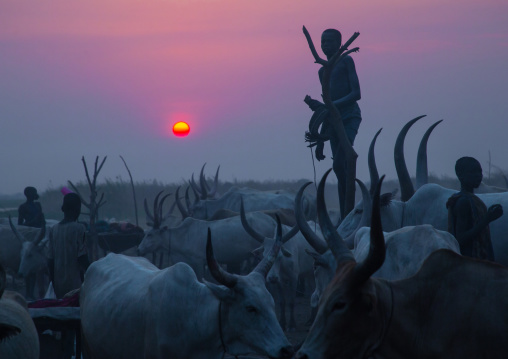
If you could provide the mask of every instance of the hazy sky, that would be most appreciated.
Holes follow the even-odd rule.
[[[313,179],[313,165],[304,138],[311,112],[302,101],[306,94],[319,99],[321,91],[314,62],[301,29],[305,24],[318,48],[321,31],[331,27],[341,30],[346,40],[357,30],[361,35],[354,43],[361,51],[353,55],[361,85],[363,121],[355,144],[358,155],[358,177],[368,181],[366,153],[373,134],[383,126],[376,150],[379,172],[394,178],[393,143],[403,123],[423,113],[428,115],[410,131],[406,144],[406,158],[412,174],[420,137],[431,123],[444,118],[429,141],[429,169],[435,174],[453,174],[454,160],[465,155],[475,156],[485,167],[490,149],[493,163],[507,169],[508,61],[508,2],[504,0],[384,0],[341,1],[261,0],[116,0],[59,1],[0,0],[0,165],[2,169],[0,193],[20,192],[28,184],[43,189],[85,179],[80,157],[84,155],[91,166],[96,155],[109,156],[99,179],[129,178],[118,155],[125,157],[136,181],[155,179],[165,182],[181,181],[207,164],[207,174],[212,175],[220,163],[222,180]],[[169,128],[180,118],[189,121],[192,133],[183,139],[173,136]],[[316,164],[318,179],[331,165],[329,145],[325,149],[326,160]]]

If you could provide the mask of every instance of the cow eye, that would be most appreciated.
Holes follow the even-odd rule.
[[[333,307],[333,308],[334,311],[338,311],[344,309],[346,305],[346,303],[344,302],[336,302]]]
[[[247,306],[246,309],[249,313],[256,313],[257,311],[257,309],[253,306]]]

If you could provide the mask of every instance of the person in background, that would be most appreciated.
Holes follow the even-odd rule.
[[[448,232],[454,235],[458,242],[460,247],[461,254],[469,257],[494,261],[494,254],[490,236],[489,223],[499,218],[503,215],[503,210],[501,204],[495,204],[487,208],[481,199],[474,194],[474,189],[478,188],[483,178],[482,169],[480,164],[475,158],[469,157],[462,157],[456,161],[455,170],[461,185],[461,190],[449,198],[446,204],[448,211]]]
[[[45,220],[40,202],[37,201],[39,198],[36,188],[28,186],[24,190],[24,194],[26,198],[26,202],[20,205],[18,209],[18,225],[22,225],[31,227],[42,228],[45,224]]]

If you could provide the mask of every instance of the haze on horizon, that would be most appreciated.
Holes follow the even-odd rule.
[[[316,1],[156,0],[148,2],[111,0],[79,2],[52,0],[51,4],[34,1],[1,0],[0,9],[0,130],[2,180],[0,194],[18,193],[31,184],[40,190],[85,180],[81,159],[83,154],[91,167],[96,155],[109,157],[99,179],[129,178],[118,155],[124,156],[136,181],[153,180],[168,183],[189,179],[206,162],[206,174],[212,176],[220,164],[220,180],[289,180],[314,177],[312,160],[304,138],[311,112],[302,101],[306,94],[318,99],[321,92],[317,74],[320,65],[314,63],[301,28],[305,24],[318,48],[322,30],[337,27],[346,41],[356,30],[361,34],[354,44],[361,52],[353,54],[362,90],[361,108],[363,120],[354,146],[358,154],[358,178],[368,180],[366,152],[374,133],[383,126],[376,148],[379,172],[394,178],[393,147],[398,131],[409,119],[426,114],[409,132],[406,143],[406,158],[410,173],[414,173],[416,153],[421,136],[433,122],[444,119],[429,139],[429,172],[451,176],[456,159],[466,155],[476,157],[486,169],[489,149],[494,164],[508,170],[505,158],[508,104],[508,21],[508,2],[501,0],[431,0],[417,3],[398,0],[376,1]],[[170,127],[179,120],[187,120],[192,128],[188,138],[173,137]],[[315,163],[318,179],[331,165],[329,145],[325,145],[326,160]]]

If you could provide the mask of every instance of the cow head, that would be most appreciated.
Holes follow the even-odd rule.
[[[292,348],[284,334],[276,318],[273,299],[265,286],[265,278],[277,256],[281,245],[282,231],[280,221],[277,217],[277,237],[270,252],[256,267],[252,272],[245,276],[233,275],[222,269],[215,259],[211,242],[211,234],[209,228],[207,243],[207,263],[212,276],[222,285],[217,285],[203,280],[206,285],[220,302],[219,309],[219,315],[221,319],[224,346],[228,354],[239,355],[255,352],[263,354],[273,358],[290,358],[293,352]]]
[[[46,235],[46,226],[42,227],[37,237],[34,241],[28,241],[17,229],[13,224],[11,219],[9,216],[9,222],[11,229],[17,238],[22,244],[20,265],[18,271],[18,275],[22,277],[26,277],[39,271],[47,269],[47,262],[46,249],[47,239],[45,239]]]
[[[163,191],[160,191],[155,198],[153,206],[153,215],[148,208],[146,197],[144,203],[145,212],[148,219],[147,225],[151,226],[152,228],[146,232],[144,237],[138,246],[138,255],[145,255],[163,249],[167,241],[166,238],[168,235],[168,226],[161,227],[162,223],[166,221],[170,216],[177,202],[175,201],[165,216],[162,211],[164,202],[171,194],[164,195],[159,203],[159,198]],[[178,189],[176,194],[178,197]]]
[[[324,200],[324,183],[329,170],[320,182],[318,190],[318,215],[321,228],[337,263],[335,276],[324,292],[320,300],[317,316],[304,343],[297,354],[296,359],[324,359],[341,357],[356,358],[365,358],[370,356],[382,337],[384,310],[380,309],[377,290],[370,276],[384,263],[385,254],[384,239],[381,224],[379,194],[382,178],[378,184],[374,194],[371,227],[371,247],[367,258],[361,263],[356,262],[351,252],[334,229],[327,215]]]

